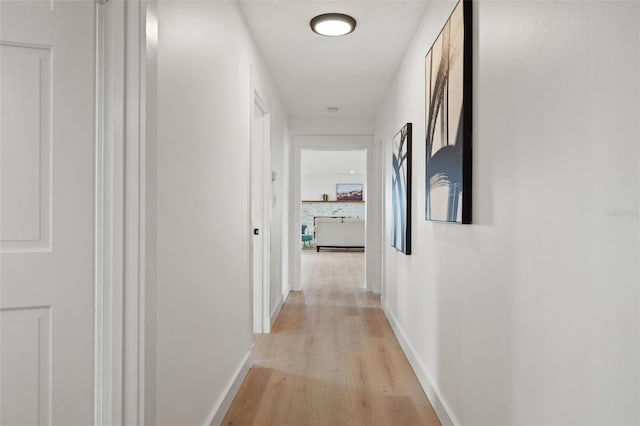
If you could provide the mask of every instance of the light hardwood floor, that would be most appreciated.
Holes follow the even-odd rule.
[[[223,425],[385,425],[440,425],[438,420],[380,308],[380,298],[366,292],[363,287],[364,256],[362,252],[303,251],[303,291],[291,293],[276,322],[271,334],[255,336],[255,364],[248,374],[223,421]]]

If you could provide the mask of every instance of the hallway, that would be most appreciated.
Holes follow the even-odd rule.
[[[400,347],[380,307],[380,298],[365,291],[362,287],[364,254],[360,252],[324,252],[304,251],[302,257],[305,278],[313,276],[304,283],[304,291],[291,293],[274,326],[272,334],[256,336],[255,362],[223,421],[224,425],[434,425],[440,424]]]

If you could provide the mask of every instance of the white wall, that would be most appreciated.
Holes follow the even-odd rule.
[[[288,280],[289,264],[288,250],[289,228],[289,177],[290,139],[286,113],[280,105],[276,104],[276,108],[271,107],[271,169],[276,172],[276,179],[272,184],[272,216],[270,234],[271,243],[270,260],[270,316],[273,323],[289,292]]]
[[[426,222],[423,217],[425,199],[424,56],[452,10],[454,2],[431,2],[378,117],[376,140],[385,142],[382,158],[386,176],[385,264],[383,304],[431,398],[444,422],[448,414],[455,423],[474,425],[640,424],[639,265],[640,4],[636,2],[474,1],[473,225],[465,226]],[[413,255],[405,256],[390,248],[390,140],[406,121],[414,122],[413,216]]]
[[[367,156],[366,151],[330,151],[304,150],[301,154],[301,191],[303,200],[322,200],[322,194],[329,194],[329,200],[336,200],[336,184],[341,183],[359,183],[364,185],[364,199],[366,200]],[[349,173],[352,169],[355,173]]]
[[[375,131],[375,117],[359,117],[337,116],[327,116],[325,117],[290,117],[289,122],[290,132],[292,136],[304,135],[305,136],[318,135],[323,136],[332,135],[343,136],[347,135],[351,136],[366,135],[373,135]]]
[[[160,1],[159,6],[157,193],[157,413],[157,425],[202,425],[211,419],[241,364],[252,349],[250,290],[249,158],[251,91],[254,86],[267,101],[272,115],[272,159],[284,178],[275,183],[274,189],[280,201],[275,207],[286,213],[286,167],[288,144],[285,116],[267,72],[255,49],[236,2]],[[282,237],[276,244],[287,243]],[[282,264],[284,260],[277,257],[276,262]]]
[[[366,200],[367,191],[366,184],[366,174],[335,174],[331,175],[303,175],[301,188],[303,200],[322,200],[322,194],[329,194],[329,201],[336,201],[336,185],[339,183],[352,183],[363,184],[364,191],[363,196],[364,200]]]

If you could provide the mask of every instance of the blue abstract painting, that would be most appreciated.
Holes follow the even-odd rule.
[[[411,254],[411,184],[412,162],[412,123],[408,123],[393,137],[392,148],[393,153],[392,164],[392,218],[393,222],[392,235],[392,246],[401,252],[407,255]]]

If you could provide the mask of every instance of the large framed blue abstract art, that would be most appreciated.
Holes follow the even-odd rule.
[[[472,158],[471,153],[472,106],[471,91],[472,75],[471,32],[471,0],[460,0],[425,58],[426,70],[425,82],[426,94],[426,161],[425,220],[467,224],[471,223]]]
[[[407,255],[411,255],[411,186],[412,164],[412,124],[408,123],[393,137],[392,148],[393,153],[392,160],[392,218],[393,222],[392,235],[392,246],[401,252]]]

